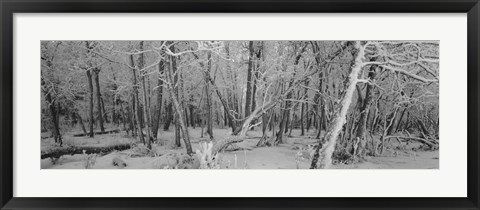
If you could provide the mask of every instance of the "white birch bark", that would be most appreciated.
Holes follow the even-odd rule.
[[[355,92],[356,86],[359,80],[358,77],[362,69],[363,65],[363,60],[365,53],[365,47],[361,45],[360,41],[355,41],[355,47],[358,51],[356,56],[355,61],[349,76],[349,83],[346,91],[344,96],[341,101],[340,106],[341,106],[340,111],[336,114],[334,122],[330,132],[328,132],[327,141],[323,146],[323,152],[321,153],[321,157],[320,168],[329,168],[332,163],[332,155],[335,149],[337,139],[339,135],[342,128],[346,121],[346,117],[349,108],[351,104],[354,92]]]

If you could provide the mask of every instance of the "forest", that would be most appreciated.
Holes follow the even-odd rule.
[[[241,40],[223,41],[160,41],[146,40],[116,41],[94,40],[81,41],[50,40],[41,42],[41,169],[330,169],[379,169],[406,168],[439,169],[439,41],[387,41],[383,40],[337,41],[296,40],[292,41]]]

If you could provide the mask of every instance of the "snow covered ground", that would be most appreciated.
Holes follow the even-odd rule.
[[[243,142],[236,144],[241,150],[223,152],[218,156],[220,169],[308,169],[311,161],[305,155],[306,151],[300,149],[316,142],[314,130],[301,137],[299,130],[294,130],[291,137],[287,138],[286,143],[273,147],[255,147],[261,135],[261,131],[254,131],[248,133],[248,138]],[[41,160],[41,169],[84,169],[87,161],[94,162],[89,168],[96,169],[116,169],[122,167],[114,166],[113,162],[115,158],[123,160],[127,165],[124,169],[160,169],[175,161],[175,158],[186,152],[184,148],[177,148],[173,146],[174,133],[172,128],[171,131],[160,131],[159,140],[153,147],[152,152],[157,155],[145,156],[138,155],[142,152],[142,146],[123,151],[117,151],[101,156],[79,154],[73,155],[65,155],[53,161],[49,158]],[[383,155],[375,157],[369,157],[364,161],[352,164],[336,164],[331,168],[338,169],[439,169],[439,151],[428,151],[414,150],[418,145],[412,144],[404,150],[388,148]],[[94,138],[84,137],[74,137],[70,135],[65,135],[65,145],[86,146],[105,146],[123,143],[133,143],[137,141],[124,133],[115,134],[98,135]],[[201,128],[190,129],[193,151],[199,150],[199,142],[207,140],[207,134],[201,139]],[[214,129],[215,140],[229,135],[230,129]],[[52,138],[42,139],[42,151],[50,149],[54,146]]]

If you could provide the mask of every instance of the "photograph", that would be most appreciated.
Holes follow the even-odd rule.
[[[280,169],[439,169],[439,84],[440,40],[155,40],[41,40],[40,45],[41,87],[40,93],[41,137],[40,169],[255,169],[259,170]]]

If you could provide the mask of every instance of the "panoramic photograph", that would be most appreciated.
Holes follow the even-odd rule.
[[[218,41],[196,40],[130,40],[120,41],[98,40],[45,40],[40,42],[41,78],[41,148],[41,169],[270,169],[439,169],[439,40],[351,40],[333,41],[311,40],[238,40]]]

